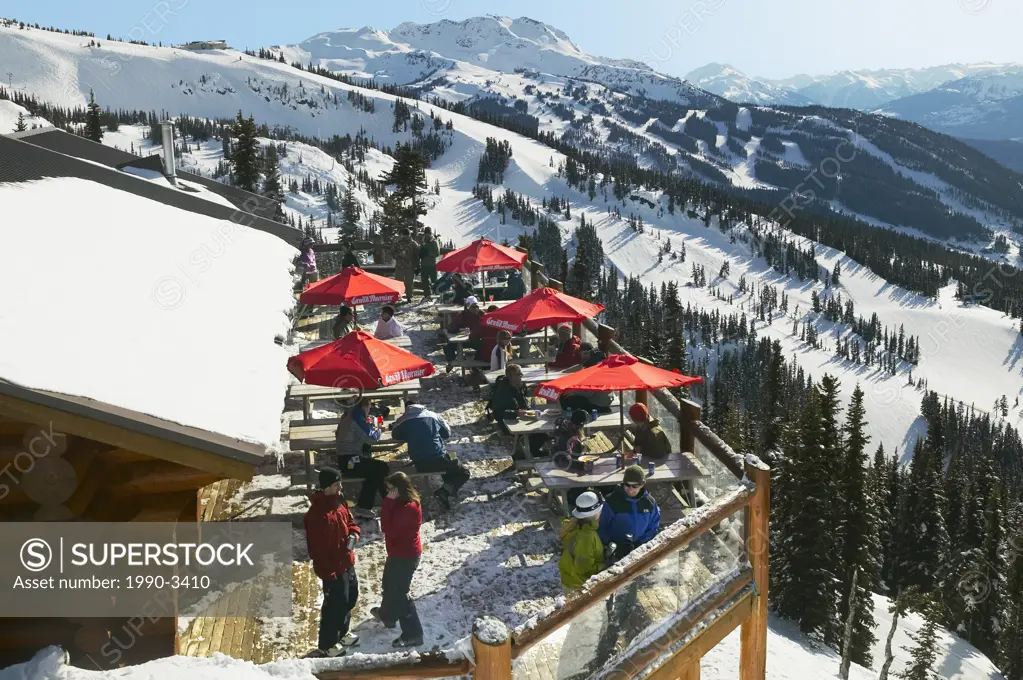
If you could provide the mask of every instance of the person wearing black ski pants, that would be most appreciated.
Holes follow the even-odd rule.
[[[454,495],[471,477],[468,467],[449,454],[419,461],[414,464],[415,468],[418,472],[433,472],[442,473],[442,479],[445,487]]]
[[[343,574],[339,575],[336,579],[323,581],[324,600],[321,609],[321,621],[319,630],[318,647],[323,650],[331,649],[339,640],[344,640],[350,629],[351,613],[357,603],[359,588],[356,570],[352,568]]]
[[[384,496],[384,481],[390,473],[390,468],[387,462],[375,459],[368,452],[356,455],[343,455],[338,457],[339,467],[345,478],[363,479],[356,503],[357,510],[370,510],[374,507],[377,495]]]

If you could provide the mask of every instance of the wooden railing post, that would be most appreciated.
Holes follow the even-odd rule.
[[[683,669],[679,676],[678,680],[700,680],[701,676],[701,671],[700,662],[698,659]]]
[[[649,406],[649,392],[646,390],[636,390],[634,394],[635,400],[636,403],[640,403],[646,406]]]
[[[681,441],[680,440],[681,451],[695,453],[696,439],[695,429],[691,423],[701,420],[702,412],[700,406],[692,401],[682,399],[680,402],[680,409],[681,413],[679,421]]]
[[[564,287],[563,282],[559,281],[555,279],[548,279],[548,287],[552,288],[560,292],[564,292]]]
[[[597,334],[598,342],[598,349],[606,355],[612,353],[610,351],[610,344],[615,340],[616,332],[614,328],[603,324],[599,324]]]
[[[512,680],[511,634],[505,625],[498,619],[491,617],[485,617],[476,620],[473,627],[472,642],[475,659],[475,669],[473,675],[474,680]]]
[[[741,628],[740,680],[765,680],[766,673],[768,622],[769,543],[770,519],[770,469],[759,461],[747,459],[745,465],[746,476],[754,482],[756,490],[745,510],[745,541],[748,555],[753,569],[757,595],[752,614]]]
[[[545,269],[544,265],[538,262],[530,261],[530,278],[531,290],[535,290],[538,288],[543,287],[539,279],[542,274],[544,273]]]

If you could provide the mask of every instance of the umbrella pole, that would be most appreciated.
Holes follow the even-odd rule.
[[[625,449],[624,422],[624,408],[623,391],[619,389],[620,413],[620,443],[623,459],[624,460]]]
[[[544,326],[544,354],[545,360],[544,364],[545,368],[545,376],[549,374],[549,363],[550,359],[549,355],[548,334],[548,326]]]

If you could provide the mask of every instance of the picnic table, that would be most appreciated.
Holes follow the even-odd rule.
[[[568,490],[575,488],[610,486],[620,484],[624,477],[624,471],[617,468],[615,458],[611,456],[601,456],[595,462],[593,472],[580,474],[560,469],[552,462],[537,463],[535,470],[550,493],[552,502],[555,497],[560,499],[563,513],[568,516],[571,510],[567,500]],[[709,476],[709,470],[690,452],[671,453],[667,458],[655,462],[655,472],[647,477],[647,484],[684,482],[691,481]],[[643,465],[645,469],[650,459],[644,459]],[[695,502],[690,497],[690,503]]]
[[[355,389],[313,385],[298,383],[289,387],[288,398],[301,398],[303,402],[303,416],[305,420],[311,420],[311,402],[315,400],[337,400],[343,403],[351,402],[358,393]],[[419,394],[421,387],[419,378],[371,390],[365,390],[361,392],[362,396],[372,399],[391,399],[398,398],[404,401],[411,395]]]
[[[528,387],[534,386],[547,381],[562,377],[573,371],[562,369],[545,369],[545,365],[538,365],[536,366],[525,366],[522,368],[523,376],[523,383]],[[488,371],[483,374],[489,384],[493,385],[497,379],[505,374],[504,369],[493,371]]]
[[[503,421],[513,438],[513,451],[517,451],[519,443],[523,437],[538,434],[553,434],[557,429],[557,420],[562,417],[561,410],[556,408],[542,411],[539,418],[525,417]],[[622,425],[620,412],[615,411],[610,413],[598,414],[598,419],[587,422],[584,427],[587,433],[620,431]],[[624,423],[625,429],[633,429],[637,426],[629,418],[625,418]],[[532,460],[529,446],[525,447],[527,459]]]

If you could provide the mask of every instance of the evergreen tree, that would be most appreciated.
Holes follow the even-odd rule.
[[[864,394],[858,384],[853,393],[843,429],[845,444],[845,458],[841,466],[841,499],[842,505],[839,526],[840,539],[842,543],[842,576],[839,587],[842,598],[839,615],[844,622],[849,612],[849,596],[852,586],[852,574],[858,570],[859,576],[857,585],[856,608],[854,615],[850,657],[854,662],[867,667],[871,665],[871,649],[876,640],[873,631],[875,625],[871,592],[879,580],[881,548],[878,533],[877,500],[868,488],[866,446],[870,439],[865,433]]]
[[[932,669],[937,658],[937,616],[936,607],[930,596],[922,596],[916,607],[924,619],[924,625],[915,633],[910,635],[915,645],[911,648],[903,648],[911,654],[911,661],[908,667],[897,675],[904,680],[938,680],[939,677]]]
[[[235,140],[232,150],[231,165],[231,178],[234,185],[247,191],[255,192],[259,183],[260,173],[260,163],[258,153],[257,129],[253,118],[244,119],[240,110],[232,128],[232,136]]]
[[[1008,571],[1004,596],[1005,608],[1001,621],[1000,647],[998,656],[1001,669],[1008,680],[1023,680],[1023,615],[1023,529],[1017,522],[1015,538],[1009,542],[1010,549]]]
[[[85,127],[85,137],[97,143],[101,142],[104,134],[102,125],[100,119],[100,108],[95,100],[93,91],[90,90],[89,104],[87,105],[87,109]]]
[[[264,177],[262,191],[263,196],[275,202],[276,205],[274,219],[278,221],[283,221],[284,215],[283,206],[285,199],[281,183],[277,149],[271,143],[267,148],[264,163]]]
[[[917,440],[905,487],[900,500],[899,515],[896,525],[896,571],[899,586],[919,586],[922,592],[929,593],[935,589],[942,561],[946,554],[948,539],[944,519],[944,498],[939,476],[939,456],[924,442]]]
[[[27,130],[27,125],[26,125],[23,112],[19,111],[17,120],[14,132],[23,132]]]
[[[780,547],[786,553],[785,570],[775,603],[778,613],[797,622],[801,631],[810,638],[832,646],[838,642],[838,632],[835,559],[836,551],[833,500],[835,496],[834,460],[828,460],[824,452],[825,428],[822,409],[823,394],[815,388],[810,393],[802,413],[799,448],[789,467],[790,477],[785,486],[785,494],[793,499],[781,527]]]
[[[349,174],[346,183],[346,188],[340,205],[342,216],[342,230],[347,238],[353,238],[358,228],[359,221],[361,214],[361,207],[355,196],[355,182],[354,175]]]
[[[423,226],[418,217],[426,214],[426,208],[422,198],[428,192],[428,185],[425,173],[426,160],[418,151],[407,145],[399,145],[395,152],[395,163],[390,171],[381,176],[380,182],[387,186],[394,186],[394,191],[384,199],[381,206],[383,213],[381,224],[385,239],[389,237],[391,230],[399,226],[410,228],[415,232]]]

